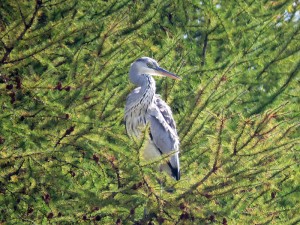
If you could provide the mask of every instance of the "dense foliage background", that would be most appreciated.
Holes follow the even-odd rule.
[[[299,74],[300,60],[299,10],[300,2],[296,0],[197,1],[127,0],[88,1],[70,0],[41,0],[17,1],[1,0],[0,5],[0,177],[0,224],[87,223],[116,224],[296,224],[300,222],[299,130],[300,80]],[[140,156],[145,140],[133,140],[127,137],[123,122],[125,98],[134,87],[129,81],[127,75],[131,62],[142,56],[149,56],[158,60],[161,66],[184,78],[180,82],[157,77],[158,91],[172,108],[181,140],[181,153],[182,179],[178,182],[154,170],[156,162],[146,163]],[[172,193],[166,191],[171,187],[176,190]]]

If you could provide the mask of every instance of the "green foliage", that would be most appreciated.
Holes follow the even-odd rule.
[[[299,73],[299,2],[286,0],[272,1],[146,1],[111,0],[107,1],[65,1],[51,0],[11,1],[5,0],[0,3],[0,178],[0,224],[38,224],[55,223],[144,224],[150,222],[158,224],[297,224],[300,220],[297,213],[300,206],[299,169],[299,84],[300,80]],[[159,162],[145,162],[141,156],[145,140],[131,140],[126,134],[123,122],[125,98],[133,88],[128,79],[128,69],[133,61],[142,56],[149,56],[158,60],[162,66],[184,78],[179,82],[157,78],[157,90],[173,109],[181,142],[181,155],[182,179],[177,182],[154,169]]]

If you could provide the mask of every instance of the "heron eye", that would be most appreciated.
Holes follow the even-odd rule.
[[[150,63],[147,63],[147,66],[150,68],[154,68],[154,65]]]

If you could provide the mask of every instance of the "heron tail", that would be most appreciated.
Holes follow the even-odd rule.
[[[180,168],[174,167],[172,166],[170,162],[165,163],[160,165],[160,170],[165,172],[178,181],[179,179],[180,181]]]

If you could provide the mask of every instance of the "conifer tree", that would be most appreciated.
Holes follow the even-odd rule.
[[[298,213],[300,207],[299,164],[299,80],[299,6],[299,1],[280,0],[276,1],[210,1],[112,0],[79,1],[41,0],[17,1],[1,0],[0,5],[0,217],[0,224],[92,224],[297,224],[300,220]],[[183,78],[180,82],[157,78],[157,90],[172,108],[180,137],[182,180],[176,181],[155,169],[160,160],[145,162],[141,156],[147,135],[147,129],[142,140],[132,140],[127,136],[123,122],[125,98],[134,87],[129,83],[128,72],[131,62],[142,56],[154,57],[163,66]],[[169,187],[176,190],[170,194]]]

